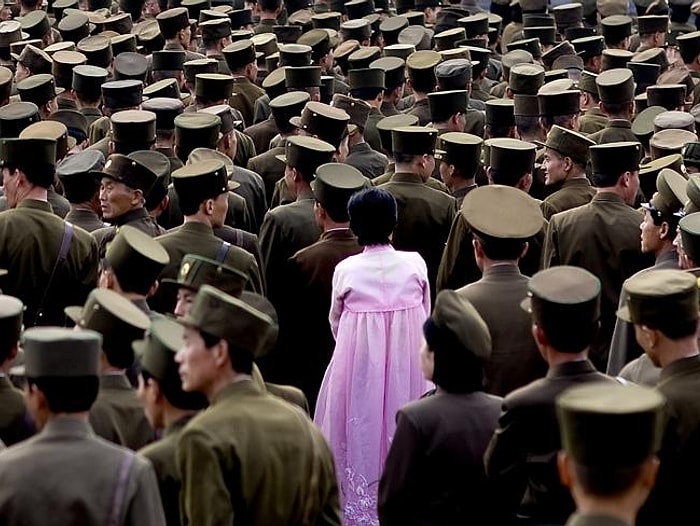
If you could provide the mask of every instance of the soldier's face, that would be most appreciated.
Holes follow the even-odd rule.
[[[152,378],[146,381],[141,374],[138,378],[138,384],[137,395],[144,409],[147,418],[152,427],[156,429],[163,427],[163,417],[162,410],[157,402],[159,398],[159,390],[156,382]]]
[[[644,215],[644,219],[640,225],[641,251],[644,253],[655,253],[660,247],[662,242],[663,226],[658,226],[654,224],[653,218],[649,210],[645,210]]]
[[[218,228],[222,227],[225,223],[226,216],[228,211],[228,192],[221,194],[213,200],[213,211],[211,219],[212,227],[214,228]]]
[[[179,365],[179,372],[183,390],[187,392],[198,392],[207,393],[216,378],[218,366],[217,362],[220,353],[214,348],[207,348],[203,339],[198,330],[186,327],[184,332],[183,345],[174,358]]]
[[[420,351],[420,363],[422,372],[425,379],[432,382],[434,371],[434,353],[430,351],[426,342],[423,342]]]
[[[13,208],[17,205],[18,199],[18,195],[19,175],[17,171],[12,172],[7,168],[2,168],[3,182],[3,188],[8,204],[8,208]]]
[[[195,292],[189,289],[183,288],[179,288],[177,295],[177,300],[176,305],[174,311],[175,316],[178,318],[184,317],[188,313],[193,301],[195,296]]]
[[[103,217],[107,220],[119,217],[133,209],[140,201],[136,191],[121,183],[109,178],[104,177],[101,182],[99,196]]]
[[[543,161],[542,168],[545,174],[545,185],[552,185],[564,180],[567,175],[565,159],[555,152],[547,148]]]

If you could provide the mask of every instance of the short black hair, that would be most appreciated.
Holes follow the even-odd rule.
[[[184,216],[190,216],[195,214],[198,212],[203,200],[199,199],[199,197],[190,195],[182,195],[178,194],[178,203],[180,210]]]
[[[602,102],[602,110],[606,113],[614,115],[617,115],[626,111],[628,111],[631,101],[627,102],[619,103],[608,103]]]
[[[656,324],[650,323],[643,323],[648,327],[655,330],[658,330],[671,340],[678,340],[686,338],[695,334],[697,329],[697,325],[698,319],[692,320],[670,320]]]
[[[75,91],[75,95],[77,99],[80,103],[93,105],[99,103],[101,98],[101,94],[95,94],[92,98],[86,93],[82,93],[78,91]]]
[[[545,334],[551,345],[555,349],[560,352],[571,353],[578,353],[583,351],[590,346],[597,334],[600,326],[598,320],[591,322],[586,320],[572,319],[563,320],[559,319],[551,323],[544,320],[537,320],[538,324]]]
[[[521,115],[516,115],[515,118],[516,128],[521,135],[527,135],[535,133],[542,128],[539,120],[539,116]]]
[[[378,88],[361,88],[351,89],[350,93],[353,98],[363,100],[365,101],[370,100],[374,100],[379,94],[384,92],[384,88]]]
[[[33,162],[29,163],[8,160],[3,167],[6,168],[11,172],[17,170],[21,170],[25,175],[29,182],[37,186],[48,189],[53,183],[55,179],[55,164],[37,164]]]
[[[253,357],[249,352],[241,349],[232,341],[226,340],[228,344],[228,348],[232,369],[241,374],[251,374],[252,372],[254,362]],[[222,338],[200,330],[200,333],[206,347],[210,348],[217,344]]]
[[[352,196],[348,204],[348,211],[350,218],[350,225],[351,229],[358,239],[358,243],[362,246],[388,244],[391,235],[397,223],[397,204],[395,198],[388,192],[379,188],[368,188],[359,191]]]
[[[145,382],[152,379],[157,382],[167,401],[176,408],[186,410],[199,410],[204,408],[208,405],[206,397],[202,393],[196,392],[186,392],[182,390],[181,381],[173,376],[171,380],[160,380],[154,377],[146,370],[141,368],[140,374]]]
[[[156,184],[148,193],[145,199],[145,206],[148,211],[154,210],[163,200],[168,194],[168,188],[161,184]]]
[[[522,253],[525,246],[525,241],[515,239],[501,239],[486,235],[479,232],[473,232],[474,237],[480,244],[485,255],[490,259],[495,261],[514,260],[518,259]]]
[[[567,115],[554,115],[556,116],[549,115],[545,115],[541,117],[547,128],[551,128],[554,124],[566,128],[570,128],[570,121],[578,114],[569,114]]]
[[[529,171],[518,171],[514,169],[512,170],[503,171],[489,167],[491,177],[493,184],[496,184],[514,187],[527,173],[532,173]]]
[[[424,79],[420,77],[417,79],[411,79],[411,86],[414,91],[422,93],[430,93],[434,91],[436,87],[436,81],[434,77],[432,79]]]
[[[128,155],[136,151],[146,150],[150,150],[156,140],[144,143],[138,142],[131,142],[113,141],[114,149],[114,153],[120,153],[118,154]]]
[[[37,387],[44,395],[47,401],[51,413],[76,413],[88,411],[96,400],[99,388],[99,376],[93,376],[65,377],[55,377],[27,378],[27,385]]]
[[[485,127],[487,135],[491,138],[506,138],[510,136],[513,130],[514,126],[506,125],[493,125],[487,124]]]
[[[154,83],[164,79],[176,78],[178,74],[184,74],[182,70],[157,70],[151,72],[152,82]]]
[[[282,4],[282,0],[260,0],[260,7],[262,11],[270,12],[274,12],[276,10],[281,8]]]
[[[626,467],[614,466],[587,466],[574,461],[574,470],[578,480],[585,492],[600,497],[615,497],[631,489],[641,474],[642,465]]]
[[[74,183],[70,183],[66,184],[65,179],[62,183],[64,195],[70,203],[77,204],[91,200],[99,191],[100,187],[100,180],[96,178],[86,178],[81,180],[78,184]]]
[[[111,366],[121,369],[127,369],[133,365],[134,363],[135,356],[130,343],[118,342],[120,341],[114,342],[107,338],[103,339],[102,348],[108,362]]]

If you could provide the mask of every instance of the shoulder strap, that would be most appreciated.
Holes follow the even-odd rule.
[[[107,526],[120,526],[122,523],[122,511],[130,474],[136,456],[131,450],[125,450],[119,466],[118,474],[109,519]]]
[[[220,246],[216,256],[216,261],[219,263],[223,263],[225,260],[226,256],[228,253],[230,245],[231,244],[225,241],[222,241],[222,243]]]
[[[68,222],[64,222],[64,232],[58,256],[56,260],[40,302],[36,312],[35,325],[38,323],[39,319],[42,315],[44,306],[57,271],[62,266],[68,255],[71,246],[74,229],[72,224]]]

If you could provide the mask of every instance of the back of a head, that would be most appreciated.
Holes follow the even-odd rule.
[[[348,204],[348,211],[350,218],[350,228],[358,239],[358,243],[362,246],[389,244],[389,239],[397,223],[397,206],[395,198],[387,191],[377,188],[368,188],[353,195]]]

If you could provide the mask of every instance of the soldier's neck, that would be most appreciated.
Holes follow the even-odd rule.
[[[30,186],[24,193],[18,197],[17,202],[19,203],[25,200],[35,200],[39,201],[48,202],[48,189],[37,186]]]
[[[172,405],[166,401],[165,405],[163,409],[163,423],[166,428],[176,423],[186,417],[191,416],[198,412],[194,410],[185,410],[177,408]]]

